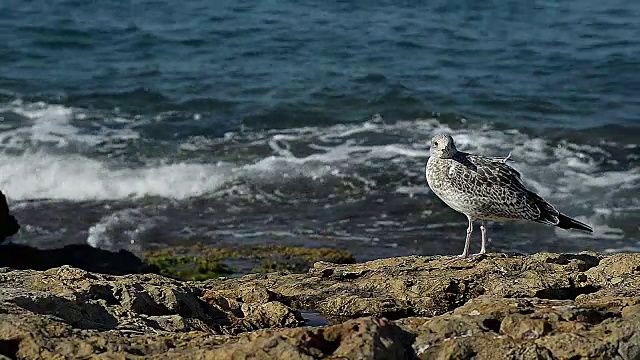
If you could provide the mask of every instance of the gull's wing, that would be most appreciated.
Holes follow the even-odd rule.
[[[505,159],[507,158],[489,158],[468,154],[466,157],[467,161],[474,166],[477,172],[488,180],[495,184],[503,184],[509,186],[524,186],[521,179],[521,175],[517,170],[506,164]]]
[[[463,153],[453,159],[456,161],[447,174],[451,183],[456,189],[477,199],[477,211],[486,214],[487,218],[521,219],[535,221],[554,225],[558,223],[558,212],[554,207],[539,196],[526,188],[522,181],[520,173],[500,159],[494,159]]]

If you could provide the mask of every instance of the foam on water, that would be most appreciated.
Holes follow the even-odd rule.
[[[605,208],[615,205],[623,211],[634,211],[636,205],[623,201],[618,194],[621,190],[636,191],[640,188],[640,168],[632,167],[622,170],[603,170],[602,165],[609,160],[609,153],[604,149],[594,145],[564,143],[554,144],[543,138],[528,135],[516,130],[502,131],[489,128],[478,129],[468,128],[455,130],[434,119],[398,122],[393,124],[367,123],[360,125],[343,125],[320,129],[306,128],[300,131],[298,137],[288,134],[286,139],[290,141],[312,141],[335,142],[340,138],[345,140],[334,145],[312,147],[323,152],[298,161],[314,160],[332,164],[356,164],[367,167],[376,167],[395,162],[405,163],[405,176],[412,176],[422,172],[428,153],[426,146],[430,137],[437,132],[453,133],[461,150],[492,156],[503,156],[510,152],[513,160],[510,164],[521,172],[526,183],[565,212],[588,214],[578,218],[594,225],[595,235],[605,239],[619,239],[625,237],[622,230],[608,225],[609,214],[598,213],[592,208]],[[363,139],[374,134],[396,134],[404,137],[404,143],[369,145]],[[415,186],[398,186],[395,191],[409,196],[424,193]],[[559,231],[558,237],[572,237],[585,235]],[[293,155],[288,151],[277,151],[290,159]],[[628,154],[629,160],[634,155]],[[280,143],[278,150],[283,149]]]
[[[78,155],[55,155],[41,152],[18,155],[0,155],[0,187],[15,200],[42,199],[75,200],[113,200],[134,197],[153,196],[180,199],[212,193],[240,178],[251,180],[270,181],[304,176],[316,179],[329,173],[338,176],[338,171],[324,164],[316,163],[317,157],[302,158],[269,156],[251,164],[242,165],[219,162],[211,164],[187,163],[179,163],[139,168],[123,168]]]
[[[77,155],[53,155],[39,152],[15,156],[0,155],[0,188],[16,200],[36,199],[81,200],[103,200],[145,196],[160,196],[180,199],[216,190],[226,181],[229,172],[225,167],[214,164],[175,164],[139,169],[123,168],[125,169],[111,168],[103,162]]]
[[[139,133],[133,129],[134,121],[116,116],[111,116],[107,118],[101,117],[99,121],[90,120],[86,110],[67,107],[62,105],[53,105],[42,102],[26,103],[20,100],[16,100],[0,106],[0,113],[7,112],[17,114],[24,119],[17,126],[6,129],[0,133],[0,144],[3,149],[19,149],[32,148],[47,144],[60,148],[64,148],[71,145],[80,144],[87,146],[109,146],[114,139],[119,142],[136,140],[140,137]],[[82,123],[88,128],[92,128],[91,133],[73,123]]]
[[[78,154],[63,154],[55,155],[43,152],[28,152],[22,155],[0,155],[0,185],[17,199],[47,198],[79,200],[88,199],[114,199],[135,196],[153,195],[180,198],[198,195],[215,190],[240,176],[259,178],[270,173],[274,175],[320,177],[331,174],[336,175],[349,166],[384,167],[384,162],[406,163],[408,172],[421,173],[428,154],[427,141],[434,132],[453,132],[459,148],[467,151],[497,156],[513,153],[511,165],[520,170],[529,184],[545,196],[572,196],[575,192],[586,193],[605,188],[634,187],[640,177],[640,169],[635,168],[627,171],[599,171],[597,162],[580,148],[550,146],[544,139],[536,138],[517,132],[507,133],[495,130],[454,130],[432,119],[382,124],[339,125],[325,128],[308,127],[286,132],[269,131],[252,140],[253,144],[262,142],[271,148],[272,154],[252,163],[240,164],[219,162],[213,158],[210,163],[178,163],[137,168],[124,168]],[[395,134],[404,143],[382,144],[366,144],[366,134]],[[315,152],[305,156],[297,156],[291,149],[291,142],[306,142]],[[57,131],[61,138],[75,137],[77,133],[70,127],[62,133]],[[38,139],[48,139],[42,134],[54,131],[41,131]],[[67,110],[60,110],[60,114],[68,114]],[[35,129],[47,129],[45,125]],[[400,191],[407,191],[405,186]]]
[[[617,248],[609,248],[604,250],[604,252],[609,253],[627,253],[625,252],[632,253],[636,253],[640,252],[640,245],[636,246],[625,246]]]
[[[511,165],[521,172],[526,183],[565,212],[582,214],[586,221],[594,224],[597,236],[612,239],[622,236],[618,229],[608,227],[607,220],[614,214],[593,210],[616,207],[619,213],[637,206],[619,194],[624,191],[637,192],[640,186],[640,167],[602,167],[611,157],[605,148],[592,144],[556,143],[515,130],[499,130],[489,127],[451,126],[436,119],[423,119],[385,123],[379,118],[359,124],[343,124],[326,127],[307,127],[256,132],[228,133],[221,139],[191,138],[178,148],[206,155],[209,148],[228,143],[245,145],[249,148],[262,149],[261,156],[252,160],[222,160],[208,155],[188,160],[152,159],[144,166],[132,167],[117,159],[99,159],[73,149],[55,154],[32,145],[41,142],[53,143],[63,148],[72,143],[82,143],[88,146],[101,147],[122,138],[134,139],[140,136],[129,123],[135,120],[117,119],[124,125],[115,130],[101,125],[93,132],[82,131],[76,124],[82,120],[81,111],[55,105],[12,103],[4,107],[27,119],[0,133],[0,142],[6,151],[0,154],[0,187],[12,200],[49,199],[78,201],[95,199],[111,200],[149,196],[183,199],[196,196],[216,196],[216,192],[245,183],[277,182],[285,194],[289,180],[304,177],[315,180],[331,177],[355,179],[368,190],[386,183],[377,184],[371,174],[381,174],[412,179],[410,183],[395,184],[389,191],[408,196],[420,196],[429,193],[424,177],[424,167],[429,154],[428,144],[432,135],[439,132],[452,133],[460,150],[491,156],[504,156],[511,152]],[[11,147],[22,148],[21,154],[6,152]],[[620,144],[620,148],[635,148],[635,144]],[[96,237],[102,230],[96,228],[91,236]],[[557,236],[574,236],[560,231]]]
[[[575,219],[591,224],[594,230],[593,237],[603,240],[618,240],[624,238],[624,231],[620,229],[612,227],[605,223],[597,216],[591,216],[587,217],[583,216],[577,216]],[[555,233],[558,238],[563,238],[567,239],[584,237],[584,233],[567,231],[559,228],[554,228]]]

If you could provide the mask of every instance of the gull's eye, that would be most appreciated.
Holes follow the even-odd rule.
[[[436,146],[438,146],[438,142],[436,140],[434,143],[434,146],[438,147]]]

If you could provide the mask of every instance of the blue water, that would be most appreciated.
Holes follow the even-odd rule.
[[[15,241],[44,247],[86,242],[98,247],[138,249],[152,245],[201,241],[217,244],[272,243],[349,248],[364,259],[399,254],[460,253],[467,221],[432,196],[423,177],[429,139],[436,131],[452,132],[464,150],[502,157],[510,151],[526,182],[565,212],[595,226],[595,235],[567,232],[533,224],[494,224],[490,229],[490,251],[528,251],[635,250],[640,244],[640,121],[640,3],[618,1],[506,1],[372,2],[303,0],[187,2],[150,1],[56,2],[3,0],[0,6],[0,188],[8,195],[24,228]]]

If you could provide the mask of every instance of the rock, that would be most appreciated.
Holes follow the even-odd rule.
[[[210,291],[226,291],[239,294],[240,289],[255,287],[268,288],[271,292],[287,299],[289,305],[317,309],[326,315],[335,317],[382,316],[395,318],[413,315],[430,316],[443,314],[482,294],[516,298],[537,297],[551,299],[574,299],[579,295],[597,291],[601,285],[589,281],[585,271],[592,265],[580,258],[566,258],[559,265],[555,254],[538,254],[528,257],[509,257],[503,254],[489,257],[476,264],[463,261],[444,265],[438,257],[411,257],[376,260],[361,264],[339,265],[317,262],[308,274],[293,274],[289,275],[273,274],[248,275],[234,281],[216,282]]]
[[[94,248],[86,244],[70,245],[55,249],[39,249],[24,245],[14,244],[3,244],[0,248],[0,267],[8,267],[14,269],[24,269],[43,270],[68,265],[89,271],[107,274],[120,275],[138,273],[157,273],[158,269],[148,264],[132,253],[125,250],[115,252]]]
[[[220,280],[181,281],[154,274],[109,275],[63,266],[41,271],[4,268],[0,273],[0,355],[12,359],[90,358],[163,359],[315,359],[319,358],[378,359],[636,359],[640,357],[640,254],[621,254],[606,256],[585,253],[576,255],[543,253],[527,256],[489,255],[476,262],[460,261],[446,264],[436,257],[411,257],[382,259],[359,264],[339,265],[321,262],[303,274],[267,273]],[[319,326],[307,326],[301,312],[321,315]]]
[[[303,325],[304,320],[299,312],[298,312],[276,300],[280,298],[274,293],[264,288],[258,287],[238,287],[235,291],[210,291],[205,293],[202,297],[204,301],[209,303],[212,307],[228,313],[229,322],[234,324],[235,330],[246,331],[265,328],[294,327]]]
[[[0,190],[0,243],[4,242],[7,238],[14,235],[19,231],[20,227],[19,223],[14,216],[10,214],[8,204],[5,196]]]
[[[265,330],[244,334],[232,340],[215,347],[209,348],[194,346],[184,349],[173,349],[166,355],[190,359],[314,359],[321,358],[344,359],[410,359],[414,356],[411,346],[414,336],[392,323],[384,319],[364,318],[347,321],[341,324],[320,328],[304,328],[275,330]]]
[[[299,312],[293,310],[287,306],[277,301],[273,301],[262,304],[243,304],[241,308],[244,316],[247,319],[253,324],[255,328],[268,328],[291,327],[295,327],[303,325],[304,320],[301,316]]]
[[[177,315],[173,315],[151,316],[147,317],[148,325],[153,328],[166,331],[173,332],[202,331],[212,331],[205,322],[199,319],[195,318],[184,317],[176,314]]]
[[[508,336],[514,339],[527,340],[535,340],[545,335],[550,332],[550,324],[544,319],[538,319],[532,318],[524,314],[513,314],[507,316],[502,320],[499,332]]]

